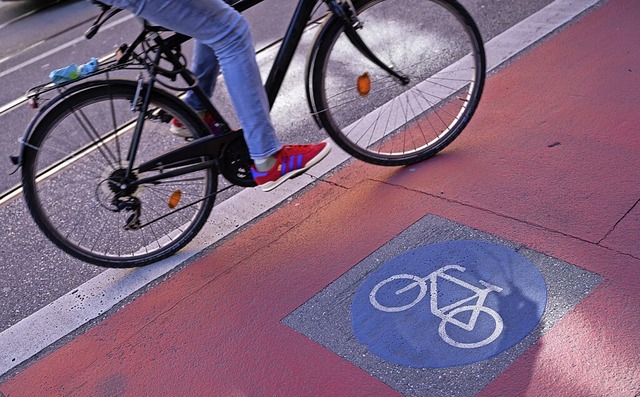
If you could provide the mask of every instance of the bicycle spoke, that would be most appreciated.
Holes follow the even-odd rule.
[[[383,165],[397,165],[410,164],[432,156],[449,144],[462,130],[475,110],[481,94],[484,80],[485,63],[482,40],[473,21],[462,7],[453,1],[427,0],[363,0],[358,11],[358,18],[362,23],[362,28],[356,31],[362,40],[381,61],[400,74],[408,77],[408,83],[393,77],[370,61],[352,45],[339,24],[325,29],[313,63],[312,84],[316,114],[325,129],[338,144],[349,153],[365,161]],[[361,92],[359,86],[361,78],[368,83],[366,92]]]
[[[160,179],[153,183],[137,185],[136,181],[149,177],[162,176],[162,170],[150,171],[138,176],[138,170],[126,161],[122,150],[130,146],[134,129],[129,103],[135,91],[135,83],[118,82],[111,85],[102,83],[65,98],[71,104],[52,108],[34,133],[30,143],[33,147],[25,158],[25,196],[30,209],[39,226],[49,234],[53,241],[66,251],[85,260],[102,266],[117,267],[139,266],[168,255],[185,245],[204,224],[216,197],[217,173],[212,169],[204,169]],[[154,119],[145,121],[140,131],[136,161],[144,162],[170,150],[188,144],[183,138],[177,138],[169,132],[169,123]],[[153,96],[150,111],[179,116],[197,138],[201,132],[197,118],[172,96],[156,92]],[[182,196],[175,204],[170,201],[175,193]],[[119,124],[125,117],[129,122]]]
[[[111,152],[108,147],[104,146],[104,138],[97,132],[95,128],[82,110],[75,111],[72,107],[71,111],[81,128],[87,135],[91,141],[94,141],[98,150],[109,164],[115,164],[114,169],[118,164],[118,157]],[[113,134],[117,137],[117,126],[114,125]]]

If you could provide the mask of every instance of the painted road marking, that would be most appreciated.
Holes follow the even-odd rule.
[[[413,307],[423,299],[429,289],[430,291],[430,305],[431,313],[441,319],[438,332],[443,341],[454,347],[465,349],[478,348],[492,343],[497,337],[501,335],[504,328],[504,322],[501,316],[494,310],[483,305],[489,292],[502,292],[503,288],[492,285],[482,280],[478,281],[487,288],[479,288],[447,273],[451,269],[464,272],[468,269],[455,265],[448,265],[440,268],[423,278],[408,274],[400,274],[389,277],[376,285],[369,295],[369,302],[378,310],[390,313],[404,311]],[[447,332],[447,325],[451,324],[466,331],[476,331],[476,325],[482,312],[487,313],[493,319],[491,331],[488,336],[476,342],[458,341]],[[393,306],[385,306],[380,303],[382,292],[388,284],[395,284],[404,281],[411,281],[408,285],[393,291],[395,296],[404,296],[413,289],[419,288],[419,296],[409,304],[401,307]],[[439,307],[438,278],[446,280],[470,290],[473,294],[453,302],[444,307]],[[459,319],[457,315],[467,311],[471,312],[468,317]],[[475,300],[474,305],[464,305],[468,302]],[[427,285],[427,279],[430,283],[430,289]]]
[[[450,397],[451,395],[474,396],[515,361],[594,289],[602,280],[601,276],[560,260],[525,248],[520,245],[434,215],[427,215],[372,253],[285,318],[283,323],[333,352],[406,396]],[[504,323],[504,328],[496,340],[477,348],[462,349],[445,342],[439,334],[440,318],[432,314],[428,292],[419,303],[403,312],[385,313],[377,310],[370,303],[370,292],[382,281],[395,275],[403,274],[403,270],[389,268],[376,276],[377,271],[403,254],[443,244],[452,244],[456,242],[473,241],[507,252],[519,262],[524,258],[535,266],[544,278],[547,294],[546,310],[537,325],[521,340],[504,352],[502,344],[511,336],[517,302],[521,300],[515,288],[510,287],[512,277],[501,272],[493,273],[491,267],[470,265],[471,259],[458,258],[466,269],[464,272],[451,268],[444,272],[480,290],[491,288],[477,281],[482,280],[503,290],[488,292],[482,306],[490,308],[500,315]],[[386,360],[371,351],[370,347],[359,342],[352,317],[352,304],[358,299],[370,307],[369,314],[376,311],[385,317],[396,315],[410,317],[416,327],[403,327],[404,334],[397,338],[421,338],[429,334],[433,343],[443,349],[432,361],[444,364],[462,362],[464,356],[476,355],[476,360],[468,360],[469,364],[447,367],[419,368]],[[457,342],[478,342],[496,332],[493,316],[482,311],[472,333],[446,322],[447,334]],[[444,285],[452,282],[439,278],[438,284],[440,297],[438,309],[469,297],[469,288],[454,283],[445,289]],[[397,299],[382,304],[387,307],[401,307],[410,304],[420,292],[413,287],[413,297],[380,297],[380,299]],[[431,268],[422,272],[410,271],[420,279],[448,265],[435,260]],[[471,311],[462,312],[468,317],[457,319],[468,324]],[[537,314],[539,309],[521,307],[525,311]],[[512,310],[503,310],[499,302],[506,302]],[[432,324],[425,330],[420,324],[429,320]],[[397,345],[400,349],[410,350],[400,341]],[[405,286],[397,286],[399,291],[412,283],[405,281]],[[496,355],[483,359],[493,349]],[[471,274],[472,270],[480,268],[482,273]],[[451,354],[459,356],[454,360],[445,356]],[[529,297],[534,291],[524,291],[524,295]],[[470,301],[459,307],[474,305]],[[387,323],[382,331],[393,326]],[[380,324],[373,318],[371,323]]]
[[[124,299],[187,260],[293,195],[318,178],[350,158],[335,147],[328,157],[303,176],[289,182],[267,195],[253,189],[248,189],[215,207],[210,218],[211,220],[189,246],[171,258],[141,269],[129,270],[107,270],[89,281],[0,333],[0,376],[56,341],[109,310]],[[587,0],[577,2],[573,0],[557,0],[486,43],[488,71],[495,69],[528,47],[570,21],[583,12],[597,4],[601,0]]]
[[[64,44],[38,55],[26,61],[7,69],[0,72],[0,78],[3,78],[17,71],[21,70],[30,65],[41,60],[46,59],[50,57],[54,54],[73,46],[78,44],[78,43],[87,39],[83,36],[81,36]],[[110,29],[135,17],[131,14],[105,25],[102,29]]]
[[[381,266],[366,279],[355,294],[351,307],[352,328],[359,342],[367,346],[369,351],[387,361],[414,368],[440,368],[465,365],[490,358],[508,349],[529,335],[539,322],[545,310],[547,299],[546,285],[543,276],[533,263],[510,248],[492,243],[468,240],[457,240],[419,247],[396,257]]]

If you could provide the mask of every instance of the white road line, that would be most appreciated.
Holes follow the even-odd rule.
[[[7,103],[4,105],[0,107],[0,115],[21,105],[27,101],[26,97],[23,96],[12,101]]]
[[[26,13],[19,16],[2,24],[0,24],[0,30],[1,30],[6,27],[27,17],[43,9],[44,8],[38,8]]]
[[[335,147],[330,155],[307,174],[288,182],[271,193],[264,193],[256,189],[246,189],[232,198],[215,206],[210,220],[193,242],[180,252],[167,260],[142,268],[130,270],[107,270],[6,330],[0,333],[0,375],[4,374],[51,344],[93,319],[106,312],[128,296],[173,269],[181,263],[236,230],[239,225],[244,225],[285,200],[349,158],[345,153]],[[551,33],[602,0],[557,0],[488,42],[486,46],[488,58],[488,70],[493,70],[537,41]]]
[[[17,53],[11,54],[11,55],[4,58],[0,59],[0,64],[1,64],[8,61],[13,58],[18,54],[26,52],[32,49],[37,47],[42,44],[46,42],[44,41],[40,41],[33,44],[22,49]]]
[[[30,65],[43,59],[49,58],[52,55],[73,46],[82,41],[88,40],[82,36],[45,52],[11,68],[7,69],[0,73],[0,79],[5,77],[17,71],[21,70]],[[112,28],[135,17],[132,13],[127,16],[112,22],[108,24],[101,28],[103,30]]]

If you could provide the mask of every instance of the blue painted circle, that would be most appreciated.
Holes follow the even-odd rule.
[[[533,263],[513,250],[503,246],[479,241],[459,240],[425,246],[406,252],[384,264],[366,278],[355,294],[351,309],[353,330],[359,342],[366,345],[370,352],[387,361],[411,367],[424,368],[438,368],[465,365],[489,358],[506,350],[527,336],[540,321],[546,306],[546,285],[542,275]]]

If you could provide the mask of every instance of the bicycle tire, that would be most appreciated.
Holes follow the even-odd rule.
[[[362,26],[357,33],[377,57],[411,80],[406,86],[370,61],[349,42],[342,25],[336,18],[328,21],[319,33],[309,66],[311,81],[312,111],[326,131],[341,148],[358,159],[378,165],[393,166],[412,164],[430,158],[450,144],[464,129],[478,106],[485,81],[486,63],[482,38],[474,21],[467,11],[455,0],[358,0],[353,3]]]
[[[198,232],[206,222],[214,203],[218,180],[217,170],[210,168],[198,172],[139,186],[118,199],[116,192],[120,183],[125,180],[128,149],[139,112],[138,103],[132,105],[134,98],[143,98],[146,90],[136,95],[137,82],[122,80],[99,81],[60,100],[37,123],[27,141],[23,153],[22,176],[25,200],[32,216],[39,228],[55,245],[76,258],[98,266],[114,268],[138,267],[166,258],[185,246]],[[151,103],[145,117],[139,146],[133,161],[135,165],[188,142],[170,133],[170,120],[175,117],[197,138],[208,134],[203,124],[184,102],[155,87],[150,95]],[[133,178],[158,174],[163,170],[157,170],[138,175],[134,166]]]

